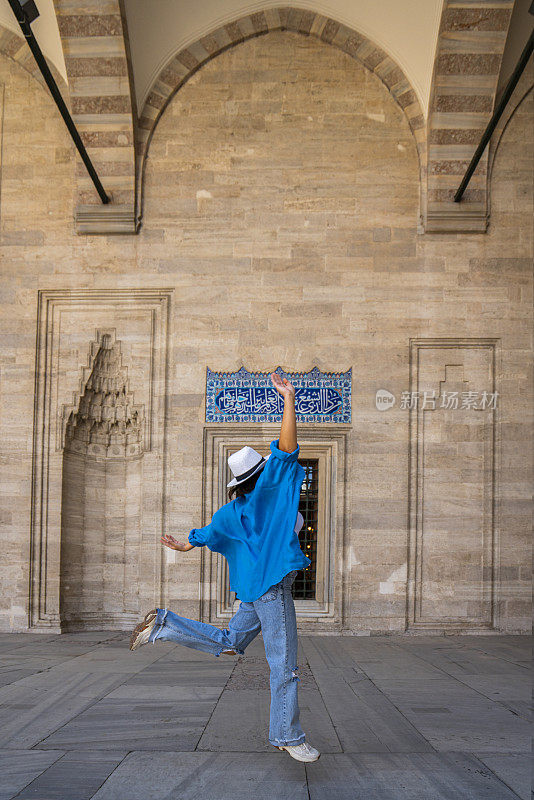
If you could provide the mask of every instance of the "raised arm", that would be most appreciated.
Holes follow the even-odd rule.
[[[295,410],[295,390],[292,384],[285,378],[281,378],[278,374],[273,372],[270,376],[274,386],[284,398],[284,408],[279,441],[279,449],[285,452],[293,452],[297,447],[296,413]]]

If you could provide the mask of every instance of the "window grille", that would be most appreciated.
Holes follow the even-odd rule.
[[[311,561],[310,566],[300,569],[293,584],[293,599],[316,600],[317,541],[318,529],[318,471],[319,463],[318,459],[297,459],[306,472],[301,488],[299,504],[299,510],[305,520],[299,534],[300,545],[303,552]]]

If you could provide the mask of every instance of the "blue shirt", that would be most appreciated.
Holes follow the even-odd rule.
[[[279,450],[279,438],[270,443],[271,454],[262,470],[253,490],[242,497],[234,498],[215,512],[210,523],[203,527],[191,530],[188,539],[191,544],[200,546],[205,545],[213,552],[218,552],[226,558],[229,566],[230,589],[236,592],[238,599],[248,602],[256,600],[290,571],[308,566],[312,561],[301,551],[298,533],[294,530],[297,517],[300,492],[306,470],[298,463],[299,445],[290,453]]]

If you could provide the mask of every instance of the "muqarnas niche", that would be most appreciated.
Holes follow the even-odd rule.
[[[126,629],[139,614],[139,562],[141,535],[144,422],[143,407],[134,405],[134,395],[130,390],[126,367],[122,365],[121,344],[115,338],[114,333],[97,331],[97,341],[91,343],[90,359],[91,373],[82,388],[77,409],[71,411],[65,426],[62,479],[60,604],[61,625],[63,630],[111,628]]]

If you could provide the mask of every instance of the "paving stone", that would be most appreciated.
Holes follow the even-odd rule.
[[[325,754],[306,768],[310,800],[459,800],[517,800],[517,795],[474,757],[460,753],[449,753],[381,754]]]
[[[532,753],[523,754],[477,753],[477,757],[493,771],[498,778],[518,795],[523,800],[530,800],[531,796],[532,764]]]
[[[270,690],[236,690],[223,693],[198,744],[198,750],[222,751],[255,752],[271,751],[274,746],[268,742],[269,724]],[[321,751],[338,752],[342,750],[333,725],[319,691],[308,688],[299,688],[299,697],[300,719],[302,727],[313,746]]]
[[[210,687],[224,687],[232,673],[235,664],[228,657],[228,660],[217,664],[191,662],[187,661],[183,663],[172,661],[163,663],[159,662],[144,668],[125,680],[125,685],[134,686],[144,685],[149,683],[153,685]]]
[[[218,798],[305,797],[306,775],[311,798],[406,800],[506,799],[527,797],[529,740],[528,736],[530,673],[520,665],[529,649],[521,637],[500,637],[481,645],[475,637],[408,637],[398,635],[359,641],[360,637],[299,636],[298,662],[302,678],[299,693],[301,721],[308,740],[322,752],[319,761],[304,767],[268,743],[270,694],[269,669],[261,640],[255,640],[244,656],[219,658],[180,647],[142,648],[139,653],[130,653],[131,672],[124,650],[128,638],[104,643],[98,652],[78,652],[71,659],[55,658],[61,636],[46,644],[47,669],[14,680],[0,689],[0,730],[4,743],[0,756],[0,771],[4,778],[0,800],[10,800],[18,794],[25,800],[89,800],[92,791],[96,798]],[[39,636],[34,651],[16,637],[13,652],[27,648],[18,665],[30,660],[33,670],[45,648]],[[61,797],[62,786],[68,786],[73,796]]]
[[[17,682],[26,677],[35,674],[36,670],[19,668],[7,669],[0,670],[0,689],[11,684]]]
[[[417,649],[415,656],[420,663],[422,661],[452,676],[463,679],[471,676],[496,675],[511,677],[517,676],[521,678],[524,674],[524,668],[498,654],[477,650],[466,645],[459,645],[437,648],[430,643]],[[397,645],[397,649],[405,650],[405,648]]]
[[[20,793],[15,796],[15,800],[90,800],[108,777],[127,755],[127,752],[72,751],[66,753],[24,788]]]
[[[124,684],[106,695],[106,700],[120,700],[150,701],[155,703],[162,702],[189,701],[200,700],[216,702],[224,687],[198,686],[191,685],[187,686],[178,685],[168,686],[163,684],[157,685],[146,684],[138,685]]]
[[[191,648],[186,647],[172,642],[157,640],[155,642],[142,648],[141,651],[134,651],[133,655],[141,655],[149,652],[156,656],[153,661],[158,664],[160,659],[164,658],[164,663],[179,661],[181,665],[189,662],[197,664],[211,664],[218,667],[227,662],[222,662],[222,655],[218,658],[211,653],[207,653]],[[229,662],[231,662],[231,657],[227,657]],[[248,647],[247,653],[251,650]]]
[[[413,723],[400,712],[386,695],[379,690],[371,681],[360,676],[352,682],[340,679],[316,668],[315,675],[321,690],[321,695],[332,720],[344,752],[418,752],[431,751],[432,747]]]
[[[3,688],[12,690],[11,700],[0,706],[0,746],[12,748],[33,747],[53,731],[93,704],[94,699],[88,696],[80,696],[76,690],[76,686],[66,684],[63,692],[41,692],[35,691],[31,693],[24,687],[19,687],[15,685]],[[17,698],[14,694],[15,690],[22,694]],[[15,706],[23,706],[18,709],[11,708],[11,703]]]
[[[1,749],[0,754],[0,800],[9,800],[65,754],[63,750],[51,750],[47,751],[33,750]]]
[[[527,672],[523,670],[521,675],[470,675],[462,678],[462,683],[472,688],[480,694],[501,705],[515,714],[527,720],[531,719],[532,703],[532,697],[530,689],[526,680]]]
[[[474,690],[450,678],[434,679],[424,682],[414,680],[410,677],[393,680],[381,680],[376,682],[378,687],[436,750],[508,752],[525,753],[529,748],[530,734],[527,722],[500,705],[492,702]],[[428,707],[450,708],[451,714],[415,712],[413,708]]]
[[[247,649],[247,654],[238,657],[231,675],[225,687],[225,691],[232,691],[244,689],[269,689],[270,685],[270,669],[265,656],[261,657],[249,657]],[[300,679],[299,690],[306,687],[318,689],[311,669],[306,659],[297,659],[298,669],[298,674]]]
[[[163,753],[130,753],[96,793],[91,800],[187,800],[308,800],[305,766],[295,761],[286,752],[276,751],[272,753]]]
[[[111,700],[106,698],[77,715],[58,730],[40,741],[38,746],[42,749],[78,749],[173,750],[194,750],[213,711],[215,700],[204,700],[196,699],[155,704],[149,701]]]

